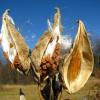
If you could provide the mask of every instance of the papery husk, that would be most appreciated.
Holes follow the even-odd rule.
[[[55,49],[56,45],[57,44],[59,39],[61,39],[60,33],[61,31],[61,20],[59,7],[58,9],[57,7],[53,22],[53,25],[48,27],[53,27],[48,29],[52,29],[44,33],[40,39],[39,40],[35,47],[36,48],[33,48],[31,56],[34,66],[36,66],[36,70],[38,71],[42,68],[40,66],[44,58],[46,58],[50,57],[50,60],[52,56]],[[45,70],[45,65],[44,68]]]
[[[15,26],[15,25],[12,24],[8,18],[9,17],[8,12],[7,10],[6,10],[3,15],[3,23],[7,24],[6,25],[6,27],[8,31],[9,38],[11,38],[13,44],[9,46],[11,47],[10,48],[14,47],[15,48],[17,53],[16,52],[16,56],[17,54],[23,68],[24,71],[25,69],[25,71],[29,69],[30,67],[29,51],[29,47],[28,46],[25,42],[22,36],[17,30]]]
[[[88,80],[93,70],[94,61],[93,54],[91,46],[87,33],[85,29],[85,27],[82,21],[79,20],[79,25],[77,34],[75,40],[73,44],[73,46],[70,51],[69,55],[65,56],[63,67],[63,71],[62,73],[64,82],[66,87],[67,87],[67,91],[70,93],[74,93],[81,89],[85,84]]]
[[[31,58],[35,68],[36,68],[36,71],[39,71],[40,70],[40,66],[42,58],[49,43],[51,39],[51,34],[49,32],[45,32],[39,40],[35,47],[36,48],[33,48],[31,56]]]
[[[42,59],[41,62],[41,66],[40,64],[41,70],[40,68],[41,75],[43,79],[47,76],[55,75],[53,74],[58,71],[59,64],[60,60],[61,52],[61,34],[60,34],[62,30],[61,29],[61,25],[62,27],[61,22],[61,17],[59,8],[56,8],[56,13],[55,13],[52,26],[51,25],[49,26],[51,30],[49,30],[49,31],[52,36],[51,40],[48,44]]]

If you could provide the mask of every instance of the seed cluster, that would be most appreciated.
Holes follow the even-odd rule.
[[[61,46],[58,42],[55,47],[55,49],[51,58],[49,54],[47,56],[43,57],[41,63],[40,68],[41,66],[40,71],[41,77],[43,78],[47,75],[53,72],[53,71],[57,71],[57,70],[59,66],[60,58],[60,56],[61,52],[60,54],[61,50]]]

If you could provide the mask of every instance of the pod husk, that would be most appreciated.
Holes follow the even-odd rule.
[[[6,10],[3,15],[3,21],[6,25],[6,27],[8,31],[9,39],[10,37],[13,43],[14,44],[10,46],[11,49],[14,45],[14,49],[15,48],[19,59],[23,68],[24,71],[25,69],[25,71],[29,69],[30,67],[29,51],[29,47],[28,46],[25,42],[22,36],[17,30],[15,26],[15,25],[12,24],[8,18],[9,14],[8,16],[8,11]]]
[[[70,51],[69,55],[65,56],[63,67],[63,70],[62,75],[63,73],[63,78],[66,88],[67,86],[67,91],[70,93],[74,93],[81,89],[85,84],[88,80],[93,70],[94,61],[93,54],[91,46],[87,33],[85,29],[85,27],[82,21],[79,20],[79,25],[77,34],[72,47]]]

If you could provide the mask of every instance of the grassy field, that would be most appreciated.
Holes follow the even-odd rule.
[[[26,100],[39,100],[39,97],[38,90],[36,85],[0,85],[0,100],[19,100],[19,89],[22,88],[26,96]],[[91,77],[87,83],[81,90],[74,94],[68,94],[64,89],[62,95],[61,100],[68,100],[66,99],[73,100],[94,100],[92,99],[96,97],[94,96],[98,93],[96,92],[100,93],[100,79],[98,79]],[[98,100],[100,100],[99,98]],[[86,99],[87,98],[89,99]]]

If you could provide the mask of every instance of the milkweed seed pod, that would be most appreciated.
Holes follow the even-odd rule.
[[[54,17],[53,25],[49,24],[49,31],[44,33],[42,37],[41,37],[39,41],[35,47],[32,52],[32,56],[31,57],[33,62],[36,67],[37,65],[36,69],[39,70],[42,78],[47,76],[47,75],[52,73],[53,71],[57,71],[57,67],[59,66],[60,55],[61,39],[61,34],[60,36],[61,30],[61,23],[60,12],[58,8],[57,9],[56,13]]]
[[[77,34],[73,44],[73,46],[70,51],[69,55],[65,57],[63,67],[63,79],[68,90],[66,90],[70,93],[72,93],[76,92],[82,88],[85,84],[90,76],[92,72],[94,63],[93,54],[91,47],[90,42],[88,38],[88,36],[84,25],[82,21],[79,20],[79,25]]]
[[[29,56],[29,47],[28,47],[20,33],[17,31],[13,20],[8,14],[9,10],[6,10],[3,15],[2,20],[2,30],[1,28],[2,39],[1,43],[3,51],[6,56],[6,57],[10,62],[13,66],[11,67],[15,67],[16,65],[15,61],[16,62],[17,62],[17,67],[18,65],[17,69],[20,71],[27,72],[29,70],[30,66],[30,60],[28,56]],[[19,61],[19,66],[18,64]],[[17,61],[16,60],[17,57]],[[21,65],[21,69],[20,67]]]
[[[93,56],[91,45],[84,25],[82,21],[79,20],[79,25],[77,34],[70,52],[68,52],[64,55],[61,54],[62,46],[62,38],[61,34],[62,30],[61,19],[60,11],[57,7],[52,26],[49,20],[48,21],[49,28],[48,31],[44,32],[44,33],[41,37],[38,42],[35,46],[30,55],[30,50],[20,33],[17,30],[15,26],[15,24],[13,20],[8,14],[8,10],[5,11],[2,18],[2,25],[0,37],[0,42],[2,46],[4,57],[9,60],[11,64],[10,68],[12,69],[15,68],[22,73],[27,74],[28,72],[32,72],[33,77],[38,81],[38,84],[42,78],[42,82],[47,78],[45,77],[50,77],[50,75],[55,75],[56,72],[61,74],[61,78],[60,82],[64,82],[66,88],[69,93],[74,93],[81,89],[85,84],[89,78],[93,70],[94,61]]]

